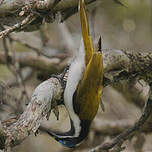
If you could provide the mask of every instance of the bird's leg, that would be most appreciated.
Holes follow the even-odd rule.
[[[63,96],[66,85],[67,76],[68,76],[69,65],[67,65],[63,72],[59,75],[52,74],[51,77],[57,78],[61,84],[63,91],[62,95],[60,96],[62,96],[60,100],[60,101],[57,102],[57,105],[63,104]]]
[[[53,111],[58,121],[59,119],[59,112],[58,105],[63,104],[64,98],[63,100],[63,96],[66,84],[66,75],[68,74],[69,66],[69,64],[60,75],[58,75],[52,74],[51,77],[57,78],[61,84],[63,91],[62,96],[61,94],[61,99],[59,100],[55,100],[52,102],[51,109],[53,109]],[[47,120],[49,117],[50,116],[47,116]]]
[[[66,78],[68,73],[69,67],[69,65],[67,65],[62,73],[58,75],[52,74],[51,77],[57,78],[60,82],[63,89],[64,91],[66,84]]]

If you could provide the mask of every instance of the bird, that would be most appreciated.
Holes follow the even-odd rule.
[[[78,8],[80,13],[81,28],[82,36],[82,41],[78,53],[68,69],[68,75],[66,84],[64,92],[63,98],[64,105],[68,113],[70,120],[70,130],[66,132],[54,132],[49,129],[45,128],[41,126],[40,130],[47,133],[57,141],[64,146],[69,148],[73,148],[80,145],[88,135],[90,128],[90,126],[98,110],[99,105],[101,101],[102,86],[103,80],[103,61],[101,45],[101,37],[99,40],[98,45],[98,51],[94,49],[89,30],[89,26],[87,17],[86,12],[85,4],[84,0],[79,0]]]

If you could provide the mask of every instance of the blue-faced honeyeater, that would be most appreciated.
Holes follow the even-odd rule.
[[[78,145],[87,137],[91,123],[93,120],[97,112],[99,105],[101,101],[101,98],[100,98],[102,90],[103,72],[103,64],[102,53],[101,49],[95,51],[93,45],[90,35],[88,22],[86,12],[84,0],[80,0],[79,3],[79,7],[81,26],[82,35],[83,39],[83,43],[76,57],[70,66],[66,86],[64,92],[64,104],[69,114],[71,127],[69,131],[64,133],[52,132],[50,130],[46,129],[42,129],[63,145],[67,147],[74,147]]]

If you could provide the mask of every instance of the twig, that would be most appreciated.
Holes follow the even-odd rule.
[[[9,39],[10,43],[11,52],[13,52],[14,61],[14,65],[13,66],[15,70],[15,73],[16,79],[18,83],[22,90],[21,92],[22,92],[21,96],[19,100],[20,101],[22,101],[24,96],[25,96],[28,102],[29,102],[29,99],[28,94],[26,90],[24,81],[21,70],[20,64],[16,58],[16,52],[13,48],[12,41],[13,40]],[[18,102],[20,103],[22,102]]]
[[[10,27],[7,29],[1,32],[0,33],[0,38],[2,38],[10,33],[15,31],[16,30],[20,29],[21,28],[27,24],[31,23],[35,18],[36,20],[36,18],[33,13],[31,13],[21,22],[16,24],[11,27]]]
[[[19,64],[16,60],[15,50],[14,52],[13,50],[13,46],[11,45],[10,47],[12,51],[10,52],[13,52],[14,56],[13,57],[13,61],[12,58],[9,57],[9,49],[7,45],[6,39],[4,36],[3,40],[3,44],[5,52],[6,63],[8,68],[12,73],[14,75],[15,75],[17,82],[21,87],[22,89],[22,93],[21,98],[22,96],[23,98],[24,94],[29,102],[29,98],[26,91],[25,86],[22,75],[21,70]],[[11,41],[10,39],[10,44],[12,44]]]
[[[26,97],[27,101],[29,101],[29,98],[27,92],[25,88],[25,86],[22,75],[20,65],[18,61],[16,59],[16,55],[14,50],[13,49],[12,41],[10,39],[10,47],[12,54],[13,52],[13,57],[11,62],[10,63],[8,59],[9,59],[8,53],[9,55],[9,47],[8,47],[6,42],[6,38],[4,36],[3,40],[3,44],[5,52],[5,54],[7,61],[7,66],[8,68],[16,78],[16,79],[22,90],[21,92],[22,92],[21,96],[19,100],[20,101],[22,101],[24,96]],[[18,102],[18,107],[20,107],[20,103],[22,102]]]
[[[150,94],[149,98],[145,105],[144,110],[140,118],[134,125],[134,126],[126,130],[119,135],[115,138],[109,143],[105,143],[100,145],[101,146],[96,146],[98,147],[94,148],[88,152],[96,152],[100,151],[102,152],[102,150],[108,150],[114,147],[114,146],[124,142],[125,140],[130,139],[128,138],[134,136],[136,132],[140,130],[150,115],[152,111],[152,94]]]
[[[32,23],[32,25],[28,24],[26,30],[33,30],[33,29],[29,27],[32,26],[39,27],[36,25],[41,25],[42,23],[43,18],[45,18],[47,22],[51,23],[55,21],[57,17],[56,18],[57,15],[55,14],[61,14],[61,20],[63,21],[78,11],[77,7],[78,5],[78,1],[76,0],[44,0],[46,1],[38,0],[2,0],[4,1],[0,6],[0,16],[2,16],[0,19],[1,24],[4,25],[12,26],[12,24],[16,24],[8,30],[3,33],[0,33],[0,37],[2,37],[2,34],[7,34],[5,33],[14,31],[14,27],[16,30],[16,26],[18,28],[20,23],[23,19],[24,15],[26,15],[26,10],[24,13],[24,10],[20,12],[19,11],[23,8],[27,6],[30,8],[28,13],[31,11],[33,11],[40,15],[41,16],[40,19],[35,22]],[[86,4],[89,4],[93,2],[98,1],[96,0],[85,0]],[[23,28],[21,29],[20,27],[20,30],[23,30]],[[9,12],[9,16],[8,14]],[[19,13],[19,17],[18,15]]]
[[[32,68],[28,67],[24,67],[26,68],[22,68],[21,71],[23,79],[23,81],[24,81],[28,80],[31,76],[33,72]],[[7,86],[10,87],[10,88],[18,85],[18,81],[17,83],[16,79],[12,79],[7,82]]]
[[[49,42],[50,37],[48,33],[48,27],[46,23],[44,23],[42,27],[41,25],[39,32],[40,30],[40,36],[42,44],[42,48],[44,48],[47,44],[48,40]]]

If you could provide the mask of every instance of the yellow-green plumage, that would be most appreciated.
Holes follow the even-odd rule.
[[[80,111],[78,115],[81,120],[93,120],[97,112],[100,102],[100,96],[102,91],[102,87],[103,71],[102,57],[101,53],[97,52],[95,52],[89,62],[84,72],[81,80],[79,83],[75,100],[79,106],[80,109],[78,110]]]
[[[79,5],[81,24],[82,33],[84,45],[85,50],[80,49],[78,56],[75,59],[71,65],[69,69],[69,72],[66,85],[64,92],[64,104],[69,114],[70,119],[71,127],[69,131],[64,133],[54,133],[48,130],[44,129],[47,133],[53,137],[63,145],[71,148],[76,146],[82,142],[87,136],[88,135],[91,122],[94,118],[97,112],[100,102],[100,96],[102,91],[103,71],[103,65],[102,52],[97,51],[95,52],[94,50],[92,41],[90,36],[88,23],[87,18],[85,11],[85,7],[84,0],[80,0]]]
[[[87,65],[89,62],[94,52],[94,49],[92,41],[90,36],[89,29],[88,21],[87,16],[85,11],[85,7],[84,0],[80,0],[79,3],[80,18],[81,24],[81,28],[83,40],[85,49],[85,64]]]
[[[78,114],[80,119],[83,120],[93,120],[97,112],[100,102],[101,99],[100,98],[102,90],[103,72],[103,61],[101,52],[95,52],[94,50],[92,41],[90,37],[89,28],[87,18],[85,11],[85,7],[84,0],[80,0],[79,7],[80,11],[81,27],[82,33],[85,49],[85,63],[86,67],[84,71],[81,79],[78,85],[75,98],[75,104],[79,105],[79,110]]]

